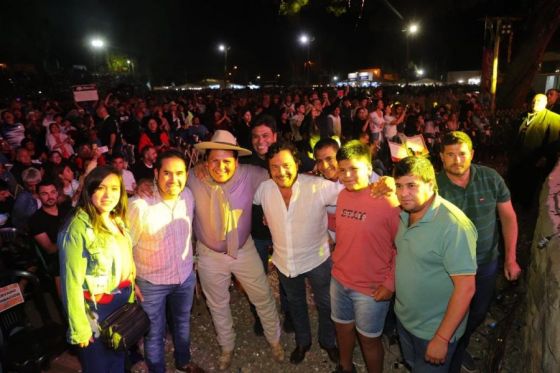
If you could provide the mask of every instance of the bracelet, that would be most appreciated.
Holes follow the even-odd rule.
[[[450,341],[450,340],[445,338],[438,333],[437,333],[434,335],[447,343],[451,342]]]

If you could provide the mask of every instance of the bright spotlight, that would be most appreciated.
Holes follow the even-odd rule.
[[[417,33],[419,31],[419,27],[418,24],[414,23],[413,23],[409,25],[408,32],[413,35]]]
[[[97,49],[101,49],[102,48],[105,46],[105,42],[101,39],[99,38],[95,38],[91,40],[91,46]]]
[[[223,52],[223,50],[224,52],[226,48],[224,44],[220,44],[218,47],[219,50]]]
[[[304,45],[308,44],[310,40],[308,36],[309,35],[303,34],[302,34],[299,39],[300,43]]]

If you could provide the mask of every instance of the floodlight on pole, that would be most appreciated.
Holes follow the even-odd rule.
[[[91,40],[90,44],[93,48],[98,49],[102,49],[105,45],[105,41],[99,38],[95,38]]]
[[[314,39],[315,38],[311,37],[305,33],[302,33],[299,37],[299,43],[307,48],[307,58],[304,65],[304,71],[306,68],[306,83],[309,84],[310,76],[311,61],[310,60],[310,46]]]
[[[411,22],[402,30],[405,34],[406,38],[406,53],[405,64],[406,62],[405,75],[407,82],[411,71],[410,70],[410,63],[411,65],[410,56],[410,52],[409,39],[419,33],[420,29],[420,28],[419,24],[415,22]]]
[[[417,69],[416,74],[418,77],[422,77],[423,76],[425,72],[424,70],[420,68],[421,69]]]
[[[92,37],[89,42],[89,44],[93,52],[92,51],[93,65],[93,71],[95,72],[99,72],[98,70],[99,58],[101,58],[104,56],[97,56],[100,54],[104,51],[106,46],[105,42],[102,38],[98,37]]]
[[[224,44],[219,44],[218,47],[219,51],[224,53],[224,89],[227,88],[227,75],[228,77],[227,70],[227,62],[228,52],[230,49],[230,47]]]

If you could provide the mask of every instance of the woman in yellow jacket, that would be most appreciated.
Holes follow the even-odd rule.
[[[105,346],[101,340],[98,324],[113,312],[126,303],[133,301],[134,294],[133,287],[135,272],[131,244],[124,218],[127,206],[127,196],[119,170],[109,166],[95,168],[85,179],[77,210],[59,234],[58,243],[60,250],[60,260],[63,302],[69,319],[68,342],[79,346],[79,356],[83,372],[124,372],[125,352],[117,352]]]

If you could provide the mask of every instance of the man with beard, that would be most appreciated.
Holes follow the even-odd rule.
[[[455,131],[446,134],[443,138],[440,156],[444,168],[436,177],[440,195],[461,209],[474,224],[478,233],[476,249],[477,264],[476,281],[476,291],[471,302],[465,334],[459,341],[452,363],[450,371],[460,373],[462,364],[469,371],[476,369],[473,359],[466,350],[470,336],[484,320],[493,299],[498,268],[498,247],[500,239],[497,217],[500,221],[505,254],[504,265],[504,274],[507,280],[514,281],[519,277],[521,270],[516,260],[516,248],[518,231],[516,214],[512,205],[509,191],[503,179],[495,170],[481,165],[471,164],[474,154],[471,140],[465,132]]]
[[[266,220],[271,232],[274,249],[272,260],[277,268],[280,282],[287,294],[288,305],[295,330],[296,347],[290,357],[290,362],[297,365],[304,360],[306,352],[310,349],[312,340],[307,303],[305,278],[309,280],[313,293],[319,316],[319,346],[326,351],[331,361],[338,362],[338,351],[335,344],[335,335],[334,324],[330,318],[331,310],[329,291],[332,263],[330,257],[329,239],[327,231],[327,206],[335,204],[340,188],[339,184],[305,174],[298,175],[299,156],[297,151],[291,143],[275,143],[269,149],[267,155],[271,179],[262,183],[255,194],[253,203],[263,207]]]
[[[253,165],[268,169],[268,164],[265,158],[269,148],[272,145],[277,142],[277,132],[276,121],[272,116],[264,114],[256,117],[251,126],[251,143],[254,150],[250,156],[240,158],[238,162]],[[265,273],[268,273],[269,253],[272,243],[270,232],[269,228],[264,224],[262,207],[254,205],[252,209],[252,218],[251,235],[254,241],[257,251],[262,262]],[[291,316],[288,309],[286,295],[280,284],[280,292],[281,310],[284,315],[283,330],[288,333],[293,332],[293,325]],[[262,325],[255,308],[252,304],[250,308],[255,320],[253,328],[255,334],[259,336],[263,335],[263,330]]]
[[[57,234],[71,208],[69,202],[58,207],[57,203],[59,194],[54,182],[49,180],[43,180],[37,186],[37,192],[39,200],[41,201],[42,207],[33,214],[29,222],[29,227],[30,235],[41,249],[44,253],[43,255],[49,272],[55,279],[58,291],[60,291],[60,281],[57,240]]]
[[[139,184],[141,180],[146,179],[152,181],[154,177],[154,164],[157,158],[157,151],[154,146],[148,145],[143,148],[141,152],[142,155],[141,160],[136,163],[132,171],[133,175]]]

